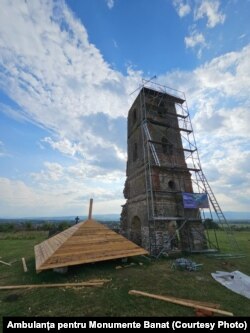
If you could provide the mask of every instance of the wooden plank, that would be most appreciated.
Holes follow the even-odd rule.
[[[141,255],[147,253],[144,250],[140,252],[136,250],[136,251],[132,250],[134,251],[123,251],[118,253],[116,252],[109,253],[103,254],[103,252],[98,253],[88,254],[84,253],[80,255],[62,256],[53,256],[37,268],[37,270],[50,269],[48,268],[60,267],[76,265],[86,263],[87,263],[110,260],[112,259],[125,258],[125,257]]]
[[[114,237],[105,237],[105,239],[88,237],[84,238],[84,237],[79,238],[74,241],[74,238],[76,237],[73,237],[69,239],[65,245],[73,247],[76,246],[76,247],[79,245],[88,246],[101,243],[104,244],[111,242],[113,243],[122,242],[126,242],[126,240],[125,239],[121,239]]]
[[[114,249],[116,250],[108,249],[101,249],[97,250],[93,249],[93,251],[87,251],[80,253],[72,253],[66,254],[68,253],[62,254],[56,254],[51,258],[61,258],[65,260],[71,260],[74,258],[80,258],[84,259],[85,257],[88,258],[96,258],[94,257],[104,258],[108,256],[113,256],[111,255],[117,256],[126,257],[126,255],[138,253],[139,254],[144,254],[147,252],[144,250],[139,250],[136,248],[132,249]]]
[[[28,271],[25,259],[23,256],[22,261],[24,272],[27,272]]]
[[[11,264],[4,261],[0,260],[0,263],[5,264],[3,265],[11,266]]]
[[[47,264],[60,263],[64,266],[71,263],[71,262],[75,262],[80,263],[82,260],[83,264],[85,262],[91,262],[91,260],[96,261],[103,261],[105,260],[114,258],[115,259],[119,258],[123,258],[127,256],[131,256],[140,255],[141,253],[133,251],[127,252],[122,252],[116,253],[114,252],[107,254],[96,253],[90,254],[72,255],[61,257],[63,256],[52,257],[47,261],[46,262]]]
[[[73,258],[74,257],[68,258],[68,260],[63,262],[63,258],[58,257],[55,261],[54,258],[51,258],[51,262],[47,262],[40,266],[38,270],[48,269],[56,267],[70,266],[75,265],[81,264],[94,262],[103,261],[114,259],[118,259],[132,256],[141,255],[141,253],[140,253],[130,252],[132,253],[117,254],[113,254],[109,256],[100,256],[102,255],[96,256],[90,256],[88,257],[86,256],[78,258],[77,257]]]
[[[38,268],[42,263],[40,252],[40,248],[39,246],[35,246],[34,248],[35,256],[36,270],[38,269]]]
[[[104,283],[109,282],[112,280],[102,279],[104,280],[95,280],[83,282],[75,283],[66,283],[50,284],[46,284],[26,285],[16,285],[4,286],[0,286],[0,290],[7,290],[18,289],[37,288],[46,288],[65,287],[91,287],[102,286]]]
[[[220,304],[208,302],[199,301],[187,299],[183,299],[183,298],[180,300],[187,302],[192,302],[192,303],[197,305],[197,306],[201,305],[202,306],[214,308],[220,308],[221,306]],[[176,300],[177,299],[176,297],[168,296],[166,296],[170,299]]]
[[[211,311],[213,313],[217,313],[223,315],[229,316],[233,316],[233,313],[226,311],[205,306],[201,305],[199,305],[195,302],[191,301],[193,300],[188,301],[176,298],[165,296],[147,293],[145,292],[134,290],[130,290],[129,293],[131,295],[138,295],[156,299],[166,301],[172,303],[181,305],[197,309],[197,308],[200,309],[207,311]]]
[[[36,266],[36,270],[38,270],[42,263],[44,263],[48,258],[52,256],[56,249],[57,249],[74,233],[75,233],[82,223],[80,223],[76,226],[74,226],[66,230],[61,233],[54,236],[47,240],[46,240],[39,244],[35,246]]]
[[[137,247],[133,244],[126,244],[128,243],[122,244],[118,242],[119,243],[109,244],[96,244],[88,246],[79,245],[77,246],[71,247],[63,246],[58,250],[54,252],[54,255],[57,256],[59,255],[62,256],[70,254],[74,254],[78,255],[80,253],[90,253],[101,252],[101,253],[113,251],[119,251],[136,250],[140,251],[140,248]]]

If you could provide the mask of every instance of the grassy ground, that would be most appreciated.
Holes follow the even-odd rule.
[[[202,301],[217,303],[221,304],[221,309],[233,312],[237,316],[250,316],[250,300],[231,291],[222,286],[211,277],[211,273],[218,270],[229,271],[239,270],[246,274],[250,275],[249,255],[250,251],[250,232],[237,232],[236,236],[242,250],[247,255],[243,258],[218,260],[214,258],[209,258],[204,255],[194,255],[188,257],[198,263],[203,263],[201,271],[192,272],[175,270],[171,268],[174,259],[164,258],[149,261],[145,258],[139,257],[129,260],[136,264],[128,268],[116,269],[114,268],[122,263],[118,260],[72,267],[66,275],[61,275],[52,271],[46,271],[39,274],[35,273],[34,245],[40,242],[47,237],[46,232],[29,231],[31,232],[8,233],[0,233],[0,252],[1,260],[12,263],[11,267],[0,264],[0,285],[79,282],[91,279],[100,279],[107,278],[113,280],[102,287],[96,288],[66,288],[11,290],[7,291],[0,290],[0,316],[145,316],[194,316],[194,310],[181,306],[147,298],[128,295],[129,289],[135,289],[155,294],[168,295]],[[24,273],[20,257],[26,257],[28,272]],[[222,245],[226,242],[222,233],[217,233]]]

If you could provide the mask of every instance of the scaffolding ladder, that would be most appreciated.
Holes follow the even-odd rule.
[[[152,139],[146,122],[144,122],[143,125],[143,127],[147,140],[148,143],[154,159],[156,165],[159,166],[160,166],[160,161],[157,154],[154,144],[152,143]]]
[[[198,175],[203,185],[204,189],[207,194],[218,220],[219,223],[225,233],[226,233],[229,246],[233,250],[239,251],[240,249],[238,244],[234,236],[234,234],[222,210],[218,202],[206,177],[201,168],[200,166],[199,168]]]

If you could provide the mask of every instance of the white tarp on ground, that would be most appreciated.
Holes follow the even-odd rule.
[[[250,276],[244,274],[239,271],[229,272],[218,271],[215,273],[211,273],[212,277],[217,281],[229,289],[250,299]]]

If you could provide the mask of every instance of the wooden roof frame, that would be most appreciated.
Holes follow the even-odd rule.
[[[35,252],[36,268],[37,274],[43,270],[70,266],[95,262],[148,254],[147,251],[104,225],[92,219],[91,220],[92,210],[89,214],[90,219],[79,223],[42,242],[34,247]]]

